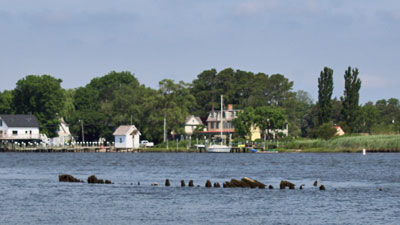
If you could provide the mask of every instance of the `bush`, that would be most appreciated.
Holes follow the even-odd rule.
[[[334,127],[332,123],[326,123],[314,129],[310,132],[311,136],[311,137],[316,138],[320,138],[326,140],[328,140],[334,137],[337,131],[335,127]]]

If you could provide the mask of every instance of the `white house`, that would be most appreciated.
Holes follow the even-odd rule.
[[[133,125],[121,125],[123,126],[119,126],[113,134],[115,138],[115,148],[118,149],[128,149],[139,148],[140,136],[141,134],[137,128]]]
[[[58,137],[50,138],[50,143],[53,145],[64,145],[65,143],[73,140],[73,137],[70,132],[68,124],[66,123],[62,117],[61,116],[59,128],[57,133],[58,135]]]
[[[39,127],[39,123],[34,115],[26,115],[18,114],[16,115],[0,115],[0,140],[19,141],[37,140],[38,141],[40,140]]]
[[[201,117],[196,117],[193,115],[186,117],[185,128],[185,134],[188,135],[193,135],[194,132],[197,127],[202,126],[204,125],[200,118]]]

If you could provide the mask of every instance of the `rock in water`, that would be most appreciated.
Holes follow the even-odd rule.
[[[186,185],[185,186],[185,181],[183,180],[181,180],[181,187],[185,187]]]
[[[289,189],[295,189],[295,184],[292,183],[287,181],[282,180],[280,184],[280,189],[286,189],[284,188],[289,187]]]
[[[319,188],[319,190],[324,191],[325,191],[325,186],[323,185],[322,184]]]
[[[249,187],[250,186],[245,183],[243,183],[240,181],[235,179],[231,179],[230,183],[234,186],[232,187],[247,187],[245,186]]]
[[[169,187],[170,186],[170,182],[169,179],[166,179],[165,182],[165,186]]]
[[[59,182],[84,182],[76,178],[71,175],[67,174],[61,174],[63,175],[59,175]]]
[[[89,182],[87,183],[94,184],[102,184],[107,183],[105,184],[110,184],[113,183],[109,180],[106,180],[106,182],[102,179],[96,179],[98,178],[94,175],[90,175],[92,176],[89,176],[87,180]]]
[[[194,187],[194,185],[193,180],[190,180],[188,186],[190,187]]]
[[[212,186],[211,181],[209,180],[207,180],[205,186],[207,188],[211,188]]]
[[[265,189],[266,185],[256,180],[246,177],[243,177],[241,181],[246,184],[252,188],[257,188],[257,187],[261,189]]]
[[[216,183],[215,182],[213,186],[215,187],[213,188],[220,188],[220,184],[217,182]]]
[[[318,185],[318,181],[316,179],[313,185],[315,187],[319,186]]]
[[[302,190],[305,185],[306,184],[301,184],[303,185],[300,185],[299,189]]]
[[[270,184],[268,188],[270,189],[274,189],[275,188],[271,185]]]

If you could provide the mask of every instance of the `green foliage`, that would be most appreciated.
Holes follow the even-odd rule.
[[[10,91],[6,90],[2,92],[0,92],[0,114],[13,114],[14,112],[14,110],[12,106],[13,98],[13,91]]]
[[[61,79],[57,79],[49,75],[44,75],[40,76],[34,75],[29,75],[18,81],[14,92],[13,105],[15,108],[15,113],[22,114],[34,113],[40,124],[40,131],[50,137],[57,136],[57,132],[60,122],[57,114],[63,109],[65,100],[64,92],[60,85],[62,81]]]
[[[264,106],[262,107],[257,107],[255,111],[256,117],[255,122],[256,120],[256,125],[260,128],[263,134],[265,140],[268,135],[269,137],[269,132],[270,130],[283,129],[285,126],[287,119],[287,117],[284,109],[277,107],[272,107]]]
[[[251,126],[256,124],[256,116],[255,109],[251,107],[246,107],[243,111],[239,112],[237,118],[235,118],[232,122],[235,128],[235,134],[239,136],[240,137],[244,138],[248,135],[250,140],[252,139]]]
[[[345,73],[344,77],[345,79],[345,85],[344,96],[341,98],[343,106],[342,113],[341,113],[343,120],[349,125],[351,133],[357,131],[357,123],[359,120],[359,91],[361,87],[361,81],[358,77],[359,72],[357,68],[353,69],[349,66]]]
[[[254,108],[262,106],[284,106],[287,101],[295,98],[295,94],[291,91],[293,87],[293,82],[289,80],[280,74],[276,74],[269,76],[263,73],[254,74],[249,72],[227,68],[218,73],[215,69],[203,71],[193,82],[191,90],[192,95],[195,97],[198,104],[194,114],[201,116],[206,116],[213,107],[218,105],[219,96],[224,95],[224,101],[235,105],[239,108],[244,108],[250,106]]]
[[[334,127],[332,123],[325,123],[318,127],[313,130],[313,134],[311,134],[311,136],[322,139],[327,140],[328,140],[334,137],[337,131],[335,127]]]
[[[321,70],[320,76],[318,79],[318,90],[318,124],[320,125],[330,122],[332,117],[332,103],[333,81],[333,70],[327,67],[326,66],[322,72]]]

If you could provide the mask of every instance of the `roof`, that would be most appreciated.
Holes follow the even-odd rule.
[[[203,123],[200,117],[196,117],[193,115],[189,116],[188,117],[187,115],[185,124],[188,124],[192,118],[196,120],[199,124],[203,124]]]
[[[34,115],[29,115],[17,114],[15,115],[0,115],[0,117],[8,127],[32,127],[39,128],[39,123]]]
[[[113,134],[114,136],[121,135],[128,135],[132,134],[135,135],[135,133],[139,133],[139,135],[141,135],[137,128],[133,125],[122,125],[118,127]]]

